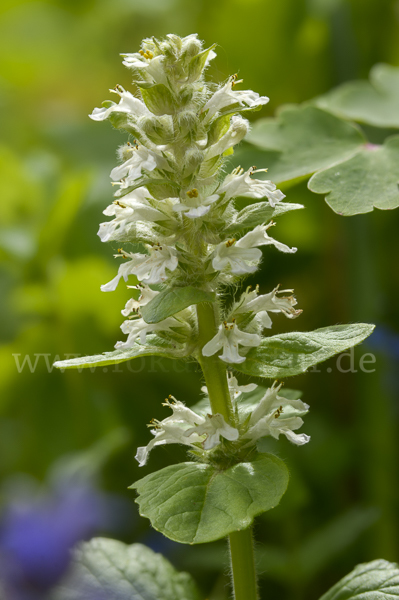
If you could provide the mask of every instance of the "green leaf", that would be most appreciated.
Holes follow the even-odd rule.
[[[399,206],[399,136],[391,136],[380,146],[367,144],[354,156],[348,160],[316,173],[310,180],[308,184],[309,189],[316,193],[326,195],[326,202],[337,213],[343,215],[351,215],[370,212],[373,208],[386,209],[392,209]]]
[[[140,514],[150,519],[152,526],[171,539],[183,543],[191,544],[209,542],[225,537],[232,532],[241,530],[250,526],[255,516],[277,506],[287,487],[289,476],[285,463],[275,456],[264,454],[251,462],[237,464],[224,471],[218,471],[212,466],[208,464],[188,462],[170,466],[144,477],[130,487],[138,491],[139,495],[136,501],[139,505]]]
[[[278,216],[290,211],[304,208],[304,206],[299,204],[279,203],[273,208],[268,202],[259,202],[247,206],[238,213],[234,222],[230,224],[228,228],[224,230],[227,235],[253,228],[258,224],[262,224]]]
[[[278,183],[291,180],[311,174],[320,169],[329,167],[338,161],[351,157],[366,141],[360,131],[353,125],[327,112],[311,106],[294,107],[290,106],[284,108],[276,119],[261,119],[255,123],[246,140],[264,151],[258,154],[262,164],[268,168],[268,176],[273,182]]]
[[[99,599],[120,600],[196,600],[200,600],[200,595],[192,578],[188,573],[179,573],[174,568],[163,556],[154,552],[142,544],[133,544],[128,546],[121,542],[115,540],[102,538],[94,538],[89,542],[81,544],[75,551],[68,576],[51,595],[51,600],[80,600],[84,598],[90,600]]]
[[[103,367],[107,365],[115,364],[141,357],[154,355],[169,358],[182,358],[188,354],[185,348],[175,346],[161,338],[155,335],[147,335],[147,344],[143,345],[136,342],[133,347],[126,350],[117,350],[97,355],[80,357],[62,361],[56,361],[53,366],[62,370],[75,368],[76,369]]]
[[[148,109],[155,115],[160,116],[165,114],[172,115],[176,112],[176,103],[169,89],[163,84],[156,84],[150,87],[140,87],[142,98]]]
[[[215,301],[215,294],[197,289],[191,286],[177,288],[169,288],[162,291],[149,302],[140,309],[141,314],[146,323],[150,324],[157,323],[179,312],[192,305],[204,302],[209,302],[211,303]]]
[[[246,356],[244,363],[234,365],[236,370],[254,376],[269,378],[283,378],[303,373],[309,368],[327,359],[352,347],[361,342],[371,334],[374,329],[375,325],[361,324],[337,325],[319,329],[312,332],[293,332],[270,337],[263,340],[260,346],[251,349]]]
[[[320,598],[320,600],[348,600],[356,598],[356,600],[393,600],[399,597],[399,566],[395,563],[391,563],[381,559],[368,563],[357,565],[352,572],[342,579]]]
[[[399,128],[399,67],[383,64],[376,64],[370,72],[370,81],[355,81],[345,83],[324,95],[311,101],[322,109],[330,111],[336,115],[378,127],[391,128]]]

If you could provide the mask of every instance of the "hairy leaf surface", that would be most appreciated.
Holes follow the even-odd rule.
[[[399,566],[395,563],[391,563],[381,559],[367,563],[357,565],[354,570],[342,579],[320,598],[320,600],[349,600],[353,599],[360,600],[396,600],[399,596]]]
[[[97,355],[80,357],[55,362],[53,366],[62,370],[76,368],[74,369],[93,368],[99,366],[103,367],[107,365],[115,364],[142,357],[154,355],[169,358],[182,358],[187,355],[186,349],[182,347],[174,346],[170,343],[155,335],[147,335],[147,343],[143,345],[136,342],[133,347],[126,350],[117,350]]]
[[[255,516],[276,506],[286,490],[289,476],[287,468],[282,460],[273,455],[264,454],[251,462],[240,463],[223,471],[218,471],[212,466],[207,464],[188,462],[170,466],[144,477],[130,487],[139,493],[137,501],[141,515],[150,519],[153,527],[171,539],[183,543],[191,544],[209,542],[225,537],[232,532],[244,529],[250,526]]]
[[[51,596],[51,600],[120,600],[200,600],[200,595],[192,578],[188,573],[179,573],[174,568],[161,554],[157,554],[147,547],[141,544],[133,544],[128,546],[121,542],[115,540],[102,538],[95,538],[88,542],[82,544],[75,550],[70,571],[67,577]]]
[[[258,225],[265,223],[278,216],[290,211],[304,208],[304,206],[299,204],[292,204],[283,202],[277,204],[274,208],[267,202],[257,202],[246,207],[237,214],[236,219],[225,231],[227,235],[253,228]]]
[[[150,324],[159,322],[179,312],[192,305],[204,302],[214,302],[216,294],[197,289],[191,286],[165,289],[156,296],[147,304],[143,306],[140,310],[142,316],[145,321]]]
[[[263,340],[260,346],[251,349],[246,356],[246,360],[242,364],[235,364],[235,369],[250,375],[269,378],[283,378],[303,373],[309,368],[361,342],[372,333],[375,325],[361,324],[337,325],[319,329],[312,332],[293,332],[270,337]]]

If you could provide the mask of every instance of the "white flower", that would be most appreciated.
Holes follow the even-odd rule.
[[[187,193],[188,199],[184,202],[178,202],[173,206],[173,210],[177,212],[182,212],[187,217],[192,219],[201,217],[208,213],[213,203],[219,199],[219,194],[214,194],[210,196],[204,197],[198,193],[198,190],[194,188]]]
[[[203,423],[187,430],[184,434],[184,436],[188,437],[195,433],[199,435],[205,435],[207,436],[203,444],[204,450],[209,450],[211,449],[220,443],[220,437],[223,437],[228,440],[233,441],[237,440],[239,436],[238,430],[225,422],[224,418],[221,414],[217,413],[212,415],[208,414],[205,418]]]
[[[235,400],[243,393],[253,392],[258,386],[255,384],[239,385],[237,379],[230,373],[228,377],[228,385],[230,393],[232,399]]]
[[[260,260],[262,256],[261,251],[254,247],[265,245],[273,245],[283,252],[292,253],[296,252],[297,248],[290,248],[284,244],[270,237],[266,232],[275,222],[271,222],[267,225],[259,225],[237,241],[233,239],[218,244],[215,249],[212,261],[212,265],[215,270],[221,271],[229,267],[232,274],[239,275],[256,272],[257,268],[257,264]]]
[[[238,346],[251,347],[258,346],[261,342],[260,335],[247,333],[239,330],[236,324],[224,322],[220,326],[217,334],[203,347],[202,352],[203,356],[211,356],[223,348],[223,353],[218,357],[222,360],[228,363],[241,363],[245,361],[245,357],[240,355],[238,352]]]
[[[232,76],[226,84],[217,91],[207,102],[203,108],[202,112],[208,111],[206,116],[206,120],[210,120],[216,112],[228,106],[238,104],[242,107],[254,108],[258,106],[266,104],[269,102],[269,98],[265,96],[260,97],[259,94],[250,90],[236,91],[232,89],[235,84],[240,83],[236,80],[236,76]]]
[[[258,386],[255,384],[239,385],[237,379],[231,374],[233,373],[228,373],[228,384],[230,395],[232,400],[236,400],[242,393],[247,393],[255,390]],[[201,391],[208,395],[208,390],[206,386],[201,387]]]
[[[154,200],[145,187],[141,187],[126,195],[120,200],[116,200],[103,211],[103,214],[116,217],[112,221],[101,223],[99,227],[98,235],[103,243],[114,239],[120,239],[124,232],[127,225],[134,222],[141,221],[154,222],[167,219],[166,215],[154,208],[149,204],[148,199]]]
[[[121,97],[119,104],[114,103],[109,107],[95,108],[89,116],[92,120],[99,121],[107,119],[112,112],[117,112],[128,113],[138,117],[152,114],[150,112],[142,101],[136,98],[129,92],[125,91],[123,87],[118,84],[115,89],[109,91],[117,94]]]
[[[205,160],[208,160],[218,155],[222,154],[233,146],[239,143],[246,135],[249,129],[249,124],[247,120],[238,115],[232,117],[230,128],[219,140],[205,151]]]
[[[300,428],[304,422],[299,415],[303,415],[308,412],[309,406],[300,400],[291,400],[278,396],[282,383],[277,387],[274,383],[272,387],[268,389],[256,408],[252,413],[248,425],[248,431],[243,435],[244,439],[249,439],[251,443],[264,436],[270,435],[278,440],[280,434],[284,435],[292,442],[297,445],[302,445],[306,443],[311,439],[307,434],[295,434],[293,430]]]
[[[158,323],[150,324],[146,323],[143,318],[129,319],[123,322],[121,326],[122,332],[128,335],[128,339],[124,342],[118,341],[115,345],[115,349],[127,349],[133,347],[138,337],[139,337],[141,344],[145,344],[147,334],[151,332],[162,331],[170,331],[171,327],[180,327],[184,326],[188,329],[188,325],[184,321],[180,321],[172,316]]]
[[[140,284],[136,286],[126,286],[130,289],[135,289],[140,291],[140,295],[137,301],[133,298],[129,299],[126,304],[125,307],[121,312],[123,316],[129,316],[132,312],[137,313],[141,307],[149,303],[159,292],[151,289],[151,288],[144,284]]]
[[[237,307],[233,311],[234,315],[247,312],[253,312],[257,314],[257,318],[264,327],[269,328],[272,326],[272,322],[267,312],[281,312],[287,317],[292,319],[297,317],[304,311],[295,309],[297,302],[293,295],[293,290],[279,290],[279,285],[267,294],[258,296],[258,285],[254,291],[247,290],[241,297]],[[290,296],[279,296],[276,294],[282,294],[284,293],[290,293]]]
[[[135,457],[138,462],[140,467],[146,464],[149,454],[153,447],[166,444],[175,443],[196,447],[193,445],[200,442],[204,439],[194,432],[189,438],[185,436],[186,427],[184,423],[178,422],[173,422],[165,423],[153,420],[154,429],[149,430],[156,437],[151,440],[147,446],[142,447],[138,447],[137,452]]]
[[[173,414],[162,421],[153,420],[151,424],[154,428],[150,431],[155,437],[147,446],[138,448],[136,456],[140,466],[144,465],[152,448],[156,446],[171,443],[178,443],[194,447],[198,451],[199,449],[198,444],[202,443],[203,449],[208,451],[220,443],[220,437],[230,440],[237,440],[239,435],[239,431],[226,423],[222,415],[217,414],[204,417],[197,414],[170,395],[164,405],[172,409]]]
[[[252,168],[245,172],[242,168],[238,167],[230,174],[226,176],[221,186],[218,190],[218,194],[225,193],[225,199],[227,200],[231,198],[241,196],[256,199],[267,197],[271,206],[274,207],[276,203],[285,198],[285,195],[269,180],[251,179],[252,174],[265,170],[255,170]]]
[[[270,227],[276,224],[272,221],[266,225],[260,225],[256,226],[253,230],[249,232],[236,243],[236,246],[240,248],[251,248],[257,246],[269,245],[273,245],[279,250],[286,253],[294,253],[298,250],[295,247],[291,248],[272,238],[266,233]]]
[[[254,273],[257,269],[257,264],[260,260],[262,256],[262,252],[256,248],[242,248],[238,246],[235,239],[220,243],[215,249],[212,261],[212,265],[215,270],[220,271],[225,270],[228,266],[234,275],[242,275],[248,273]]]
[[[163,68],[164,56],[161,55],[154,57],[150,49],[136,53],[132,53],[120,54],[124,58],[123,65],[129,68],[141,70],[145,79],[151,78],[153,82],[167,84],[167,79]]]
[[[131,146],[131,157],[122,164],[114,168],[111,172],[110,176],[113,181],[117,182],[123,179],[122,188],[129,187],[136,179],[142,175],[142,170],[153,171],[157,166],[157,155],[152,151],[141,145],[137,146]]]
[[[122,277],[127,282],[128,276],[132,274],[136,275],[141,282],[151,284],[161,283],[167,279],[166,269],[173,271],[177,268],[178,264],[177,252],[174,247],[165,245],[154,245],[149,251],[148,255],[138,253],[134,254],[121,252],[114,257],[130,258],[131,260],[122,264],[119,268],[117,276],[108,283],[101,286],[101,291],[114,291]]]

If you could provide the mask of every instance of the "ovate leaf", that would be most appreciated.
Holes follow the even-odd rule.
[[[141,515],[150,519],[153,527],[171,539],[183,543],[191,544],[209,542],[225,537],[232,532],[244,529],[250,526],[255,516],[272,508],[278,504],[288,485],[288,471],[283,461],[273,455],[264,454],[251,462],[237,464],[224,471],[218,471],[212,466],[208,464],[188,462],[170,466],[145,477],[131,486],[139,495],[137,501]]]
[[[267,202],[257,202],[246,207],[237,214],[234,222],[229,225],[229,227],[224,230],[227,236],[228,235],[244,231],[271,220],[271,219],[290,211],[304,208],[304,205],[286,203],[282,202],[277,204],[274,208]]]
[[[260,346],[251,349],[246,356],[246,360],[242,364],[235,364],[235,369],[249,375],[270,378],[283,378],[303,373],[309,368],[361,342],[371,334],[375,325],[361,324],[338,325],[328,327],[309,332],[294,332],[270,337],[263,340]]]
[[[313,102],[320,107],[342,117],[379,127],[388,128],[399,128],[399,68],[385,64],[376,64],[370,72],[370,81],[356,81],[345,83],[326,94],[317,98]]]
[[[399,596],[399,566],[395,563],[391,563],[381,559],[368,563],[357,565],[354,570],[331,588],[327,593],[322,596],[320,600],[349,600],[353,599],[360,600],[396,600]]]
[[[140,310],[142,316],[145,321],[150,324],[157,323],[179,312],[192,305],[204,302],[214,302],[216,294],[197,289],[191,286],[178,288],[169,288],[164,290],[157,295],[147,304],[143,306]]]
[[[54,367],[61,369],[77,369],[103,367],[107,365],[120,363],[137,358],[154,355],[169,358],[181,358],[187,355],[186,349],[170,343],[155,335],[147,335],[147,344],[143,345],[136,342],[133,347],[126,350],[117,350],[97,355],[78,357],[67,360],[54,362]]]
[[[336,213],[343,215],[351,215],[370,212],[373,208],[386,209],[391,209],[399,207],[399,136],[391,136],[380,146],[369,144],[365,145],[357,154],[348,160],[316,173],[309,181],[308,186],[311,191],[326,195],[326,201]]]
[[[95,538],[89,542],[81,544],[74,553],[69,575],[53,593],[50,600],[196,600],[200,600],[201,597],[191,576],[187,573],[179,573],[174,568],[163,556],[154,552],[142,544],[133,544],[128,546],[121,542],[115,540],[102,538]]]
[[[277,119],[262,119],[256,122],[246,139],[260,149],[258,166],[266,166],[268,170],[267,177],[275,183],[279,183],[291,180],[311,174],[320,169],[329,167],[338,161],[351,157],[366,141],[361,132],[353,125],[327,112],[311,106],[291,107],[283,108]]]

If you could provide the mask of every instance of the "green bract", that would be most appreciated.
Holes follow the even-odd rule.
[[[196,289],[190,286],[182,288],[169,288],[163,291],[142,308],[141,313],[144,319],[148,323],[157,323],[179,312],[188,307],[201,302],[215,302],[215,294]]]
[[[264,454],[253,461],[237,464],[223,471],[219,471],[210,465],[188,462],[170,466],[143,478],[131,486],[139,495],[137,499],[141,515],[149,518],[154,528],[173,540],[190,544],[208,542],[222,538],[234,531],[245,529],[250,526],[255,516],[276,506],[285,492],[288,484],[288,471],[283,461],[275,456]]]
[[[73,559],[69,574],[58,588],[51,594],[51,600],[77,600],[103,598],[127,600],[200,600],[201,597],[191,576],[187,573],[179,573],[173,567],[163,556],[154,552],[142,544],[133,544],[128,546],[121,542],[103,538],[94,538],[89,542],[81,544],[74,552]]]

